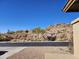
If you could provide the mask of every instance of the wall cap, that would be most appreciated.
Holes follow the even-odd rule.
[[[78,23],[79,22],[79,18],[75,19],[75,20],[71,22],[72,25]]]

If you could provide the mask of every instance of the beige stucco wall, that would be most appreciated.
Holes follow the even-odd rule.
[[[78,57],[79,57],[79,22],[78,22],[74,24],[73,25],[73,36],[74,48],[74,55]]]

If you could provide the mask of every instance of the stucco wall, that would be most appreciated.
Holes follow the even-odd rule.
[[[74,47],[74,55],[79,57],[79,22],[78,22],[74,24],[73,25],[73,35]]]

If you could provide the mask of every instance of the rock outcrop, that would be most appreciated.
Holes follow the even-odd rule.
[[[50,35],[56,37],[56,41],[69,41],[73,39],[73,37],[72,33],[73,35],[72,26],[71,24],[56,24],[58,25],[50,26],[46,29],[46,32],[52,34]]]
[[[4,40],[3,39],[12,41],[13,42],[18,42],[22,41],[20,42],[31,41],[71,41],[73,38],[72,33],[73,35],[72,30],[72,25],[70,24],[62,24],[64,23],[61,24],[51,25],[47,27],[47,28],[43,30],[38,28],[33,30],[20,31],[12,32],[8,33],[10,32],[4,34],[0,36],[0,39]],[[35,31],[36,31],[36,32],[35,33]],[[5,38],[2,38],[3,37]]]

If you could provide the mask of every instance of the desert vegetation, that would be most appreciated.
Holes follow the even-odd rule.
[[[8,30],[7,33],[2,33],[4,34],[0,33],[0,41],[9,41],[14,42],[18,42],[22,41],[20,42],[33,41],[71,41],[73,39],[72,36],[72,25],[71,24],[67,24],[61,23],[62,24],[51,25],[49,26],[45,29],[43,29],[39,27],[35,28],[31,30],[24,30],[12,31]]]

